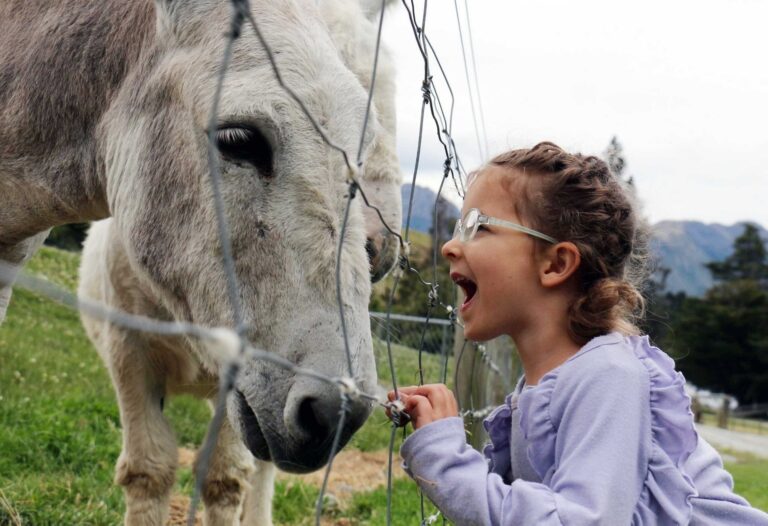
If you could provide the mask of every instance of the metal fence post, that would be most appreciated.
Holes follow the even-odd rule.
[[[463,329],[457,325],[454,341],[454,356],[457,362],[455,377],[454,390],[461,410],[479,410],[502,403],[505,397],[513,388],[522,372],[522,368],[512,340],[506,335],[487,342],[478,343],[464,342]],[[473,419],[467,416],[466,425],[469,443],[478,450],[489,439],[482,425],[482,418]]]

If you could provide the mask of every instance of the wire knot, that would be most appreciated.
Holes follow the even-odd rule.
[[[343,397],[356,398],[360,396],[361,392],[352,378],[346,377],[341,377],[336,379],[336,383],[338,384]]]
[[[410,416],[405,412],[405,406],[402,400],[397,399],[387,404],[387,408],[389,409],[390,417],[391,420],[396,427],[403,427],[407,425],[411,420]]]
[[[429,104],[431,100],[431,86],[430,88],[432,77],[430,76],[422,82],[422,86],[421,89],[423,97],[423,101],[425,104]]]
[[[451,305],[446,305],[445,307],[446,311],[448,314],[448,319],[451,324],[453,324],[457,322],[458,321],[458,317],[456,311],[456,309]]]
[[[349,186],[349,194],[348,199],[350,200],[354,199],[359,188],[358,182],[354,179],[350,181]]]
[[[410,256],[411,248],[411,243],[407,241],[403,241],[401,244],[401,250],[402,248],[401,256],[401,260],[403,260],[407,261]],[[401,266],[405,267],[405,263],[401,263]]]
[[[447,156],[444,162],[443,168],[444,170],[443,177],[446,178],[449,176],[451,169],[452,162],[453,158],[450,154],[449,156]]]
[[[399,268],[404,271],[408,269],[409,265],[409,263],[408,258],[404,255],[402,255],[399,259]]]
[[[439,299],[439,294],[438,290],[439,286],[435,283],[431,288],[428,294],[428,299],[429,307],[432,308],[438,303]]]
[[[212,328],[208,333],[205,343],[215,361],[220,364],[223,364],[235,362],[243,349],[243,341],[236,332],[228,328]]]

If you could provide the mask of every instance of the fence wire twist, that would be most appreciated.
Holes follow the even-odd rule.
[[[417,147],[404,232],[401,237],[399,225],[389,225],[378,208],[372,205],[358,181],[358,175],[363,168],[363,147],[374,95],[386,1],[381,2],[371,80],[355,166],[346,151],[334,143],[297,94],[285,83],[272,51],[251,11],[248,0],[231,0],[233,11],[208,122],[208,162],[218,231],[227,286],[226,291],[232,310],[235,329],[210,328],[183,322],[167,322],[119,311],[98,302],[80,298],[48,282],[17,271],[14,267],[0,262],[0,282],[15,282],[20,286],[41,294],[92,317],[128,329],[164,335],[185,335],[203,340],[227,362],[220,379],[213,417],[200,452],[196,469],[194,492],[188,512],[187,524],[193,525],[203,485],[225,414],[227,397],[232,390],[242,365],[246,360],[264,360],[284,368],[296,375],[306,376],[338,387],[340,399],[339,421],[334,436],[329,459],[316,505],[315,521],[319,526],[323,508],[324,496],[351,400],[357,398],[376,403],[389,410],[393,417],[388,454],[387,483],[387,524],[391,524],[393,451],[398,425],[408,421],[399,399],[397,378],[392,356],[390,318],[396,289],[404,272],[414,273],[426,290],[428,309],[418,348],[419,380],[424,383],[422,363],[426,328],[437,307],[441,307],[454,324],[459,323],[453,306],[457,297],[444,300],[438,281],[438,242],[434,243],[430,282],[410,262],[409,239],[415,189],[419,169],[427,108],[445,157],[442,177],[433,210],[433,225],[440,221],[438,205],[446,181],[451,180],[458,195],[464,196],[466,174],[452,136],[455,96],[447,75],[425,31],[429,0],[424,0],[419,24],[413,0],[402,0],[424,67],[424,75],[420,87],[422,100]],[[330,377],[299,366],[284,358],[253,346],[244,336],[245,329],[228,225],[221,192],[221,176],[215,138],[220,101],[235,42],[241,35],[246,24],[253,32],[265,52],[278,83],[298,106],[326,145],[340,154],[347,169],[348,188],[336,259],[336,289],[349,377]],[[374,210],[385,229],[399,240],[400,260],[394,272],[388,298],[385,322],[387,355],[396,402],[381,401],[377,395],[361,391],[355,383],[341,291],[341,256],[352,201],[359,193],[366,206]],[[447,116],[431,71],[431,58],[436,63],[450,96],[449,112]],[[481,418],[490,413],[491,407],[476,409],[472,406],[460,412],[464,417]],[[487,354],[480,353],[482,362],[503,380],[503,373]],[[422,495],[421,524],[434,524],[440,516],[438,512],[426,517]],[[442,356],[441,382],[447,381],[449,355],[445,349]],[[456,361],[457,372],[467,344],[464,340]],[[471,101],[478,144],[480,136],[473,101]],[[459,29],[466,69],[466,57],[460,23]],[[479,90],[475,68],[475,92]],[[474,48],[470,41],[473,64]],[[465,1],[467,24],[469,12]],[[458,376],[453,385],[458,388]]]

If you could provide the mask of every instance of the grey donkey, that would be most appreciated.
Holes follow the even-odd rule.
[[[0,4],[0,258],[18,268],[32,253],[48,228],[61,223],[112,218],[94,227],[83,261],[81,294],[132,313],[214,327],[233,327],[234,319],[227,295],[207,164],[208,118],[232,10],[227,1],[180,0],[31,3],[12,1]],[[360,390],[374,392],[376,380],[367,310],[371,279],[381,278],[396,259],[397,245],[378,217],[357,198],[352,200],[341,258],[341,286],[352,366],[350,374],[340,327],[335,278],[341,221],[347,201],[347,169],[339,153],[327,147],[293,100],[279,87],[261,44],[246,30],[234,46],[233,61],[225,80],[216,130],[225,212],[228,219],[246,337],[252,344],[328,376],[352,376]],[[228,402],[228,414],[203,491],[207,524],[268,524],[272,464],[297,473],[317,469],[327,462],[339,411],[339,389],[257,360],[244,363]],[[191,337],[159,338],[90,319],[85,323],[116,383],[125,440],[115,479],[125,487],[127,524],[160,524],[165,520],[176,460],[173,436],[161,413],[164,396],[178,391],[213,397],[225,359],[202,342]],[[355,157],[363,124],[372,59],[373,26],[361,13],[377,14],[376,9],[350,1],[260,1],[250,6],[276,56],[283,76],[335,143]],[[391,227],[400,225],[399,170],[394,148],[394,116],[391,65],[385,59],[376,88],[376,109],[364,137],[361,185]],[[341,437],[344,444],[370,413],[371,403],[353,399]],[[5,272],[2,297],[8,300],[12,276]],[[254,479],[252,455],[259,459],[259,476]]]

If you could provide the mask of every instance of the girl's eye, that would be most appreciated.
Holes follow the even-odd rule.
[[[271,145],[264,135],[258,129],[245,125],[222,126],[217,130],[215,138],[217,147],[224,158],[237,163],[248,163],[255,167],[261,176],[270,178],[273,174],[273,151]]]

